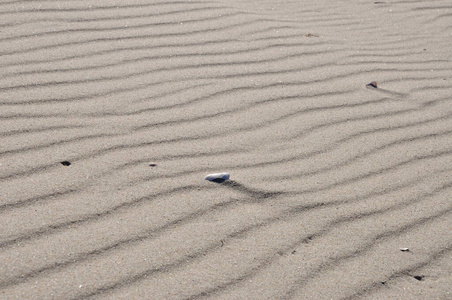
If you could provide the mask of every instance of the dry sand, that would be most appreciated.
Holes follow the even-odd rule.
[[[100,0],[30,1],[9,0],[0,2],[0,234],[0,299],[452,299],[452,6],[450,0],[414,1],[189,1]],[[229,172],[232,179],[220,184],[203,180],[208,173]],[[365,88],[370,81],[377,81],[378,88]]]

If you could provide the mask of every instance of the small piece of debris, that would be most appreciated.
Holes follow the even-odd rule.
[[[422,280],[424,276],[422,274],[421,276],[417,275],[418,276],[414,276],[415,279],[419,281],[421,281]]]
[[[228,173],[217,173],[213,174],[210,174],[205,177],[205,180],[207,180],[219,183],[224,182],[224,181],[229,179],[230,178],[230,174]]]
[[[69,166],[72,164],[68,161],[63,161],[60,163],[64,166]]]
[[[158,166],[157,165],[157,164],[153,162],[150,162],[148,165],[152,167]]]
[[[309,243],[311,240],[312,242],[313,236],[308,236],[307,238],[303,239],[302,243],[303,242],[304,243]]]
[[[405,252],[409,252],[409,248],[400,248],[400,251]]]
[[[320,37],[318,35],[314,35],[314,34],[309,33],[304,36],[309,37]]]
[[[366,85],[366,87],[370,87],[377,88],[377,82],[373,81],[372,82]]]

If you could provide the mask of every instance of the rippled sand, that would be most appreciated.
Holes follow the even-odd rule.
[[[1,1],[0,5],[0,299],[451,299],[452,295],[452,7],[450,1],[183,1],[76,1]],[[208,173],[230,172],[231,179],[220,184],[203,180]],[[378,82],[378,88],[366,87],[372,80]]]

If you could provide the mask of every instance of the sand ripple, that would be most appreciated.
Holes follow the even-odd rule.
[[[444,299],[451,297],[452,213],[452,66],[451,9],[449,1],[285,1],[112,1],[38,1],[1,1],[0,6],[0,262],[0,294],[2,299],[201,299]],[[230,172],[230,180],[220,183],[204,181],[206,173]],[[370,81],[378,81],[377,89],[365,88]]]

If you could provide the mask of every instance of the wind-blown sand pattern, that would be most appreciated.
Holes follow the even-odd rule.
[[[18,1],[0,2],[0,224],[0,299],[424,299],[452,299],[452,7],[450,1],[159,1]],[[230,172],[231,178],[221,184],[203,180],[208,173]],[[372,81],[378,82],[378,88],[365,88]]]

